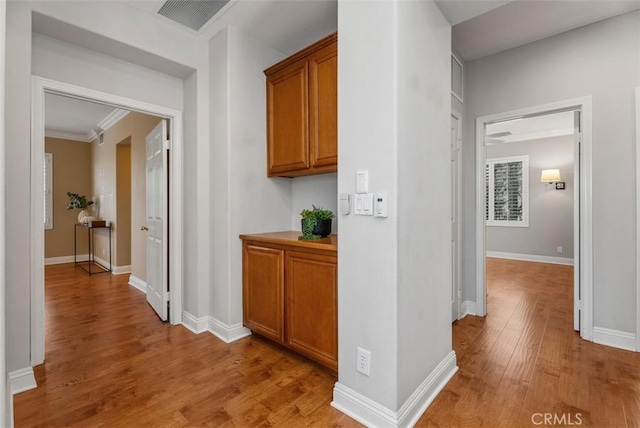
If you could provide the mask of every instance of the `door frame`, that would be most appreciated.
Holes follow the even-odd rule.
[[[636,337],[636,351],[640,353],[640,197],[638,196],[640,193],[640,87],[635,88],[635,105],[636,127],[635,131],[636,137],[636,301],[636,329],[635,333]]]
[[[31,314],[31,362],[33,366],[43,363],[45,356],[44,313],[45,309],[44,286],[44,230],[42,226],[43,198],[43,178],[42,174],[45,132],[45,93],[60,95],[161,117],[169,120],[171,140],[169,155],[169,240],[170,244],[168,265],[170,290],[170,321],[173,325],[182,323],[183,298],[183,264],[182,260],[183,248],[183,122],[183,115],[182,111],[66,83],[32,75],[31,132],[31,182],[30,235],[31,257],[30,264]]]
[[[456,247],[457,257],[457,266],[455,266],[457,274],[457,288],[456,292],[457,310],[457,315],[456,319],[460,319],[461,315],[462,298],[462,280],[461,276],[462,272],[462,268],[461,264],[462,256],[461,246],[462,242],[462,211],[461,207],[462,201],[462,168],[461,164],[462,158],[462,125],[463,117],[461,113],[452,107],[450,115],[458,120],[458,133],[456,170],[457,182],[457,199],[456,204],[457,232],[457,243]]]
[[[592,202],[592,96],[588,96],[479,117],[476,120],[476,135],[475,139],[476,155],[476,315],[485,316],[487,312],[486,303],[486,267],[485,262],[486,252],[485,199],[484,173],[486,160],[485,125],[489,123],[509,120],[559,111],[580,110],[582,137],[580,147],[580,157],[579,162],[574,161],[574,171],[579,182],[574,195],[574,206],[579,209],[574,211],[574,287],[580,287],[580,334],[583,339],[592,340],[593,330],[593,299]]]

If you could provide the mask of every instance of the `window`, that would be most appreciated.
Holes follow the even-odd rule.
[[[462,61],[458,59],[456,55],[452,53],[451,58],[451,94],[459,101],[463,104],[463,66]]]
[[[45,153],[44,156],[44,219],[44,229],[53,229],[53,208],[52,193],[53,189],[52,168],[53,170],[52,161],[52,153]]]
[[[514,157],[487,159],[485,173],[485,197],[486,209],[485,214],[487,226],[498,226],[529,227],[528,209],[529,175],[528,156],[518,156]]]

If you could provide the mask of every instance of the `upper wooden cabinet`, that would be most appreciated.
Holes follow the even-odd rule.
[[[337,171],[337,34],[334,33],[266,70],[267,84],[267,168],[268,176],[292,177]]]

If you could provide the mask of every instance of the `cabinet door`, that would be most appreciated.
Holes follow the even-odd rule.
[[[306,61],[299,61],[267,77],[267,120],[268,176],[277,175],[287,175],[279,173],[309,168],[308,117],[308,67]]]
[[[284,344],[284,250],[256,246],[244,243],[243,248],[243,312],[244,326],[257,333]]]
[[[309,62],[310,105],[309,109],[310,115],[310,146],[312,167],[319,168],[323,171],[337,170],[337,42],[335,42],[313,54]]]
[[[286,252],[287,332],[287,345],[293,349],[337,371],[337,261],[336,257],[294,252]]]

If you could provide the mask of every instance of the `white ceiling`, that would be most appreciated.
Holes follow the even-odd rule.
[[[453,48],[466,62],[567,31],[640,8],[640,0],[435,0],[447,19],[453,24],[452,37]],[[337,29],[337,0],[232,0],[197,32],[201,37],[209,39],[225,26],[232,26],[286,54],[297,51]],[[74,100],[66,99],[46,106],[47,128],[86,136],[104,117],[95,112],[110,108]],[[85,34],[80,35],[58,22],[36,14],[34,18],[34,31],[91,49],[96,49],[98,42]],[[157,14],[165,0],[119,0],[193,33],[194,31]],[[164,64],[166,73],[182,77],[187,71],[175,64]],[[140,61],[142,53],[132,50],[131,57],[134,62]],[[118,46],[118,52],[127,47]],[[148,58],[157,62],[157,58]]]
[[[435,0],[435,2],[438,6],[451,25],[455,25],[485,13],[509,3],[514,0]]]
[[[52,94],[45,94],[45,132],[48,136],[88,142],[93,141],[96,137],[99,130],[99,125],[104,123],[105,120],[122,111],[109,106]]]
[[[640,8],[640,0],[516,0],[455,25],[452,31],[452,47],[466,61],[470,61],[565,32],[583,26],[629,12]],[[484,4],[488,7],[495,5],[495,1],[475,1],[437,0],[445,15],[457,18],[468,7],[467,3]]]
[[[497,144],[508,143],[569,135],[574,134],[574,111],[563,112],[507,121],[487,125],[486,130],[487,140],[487,144]],[[500,135],[504,133],[510,133],[510,135]]]

